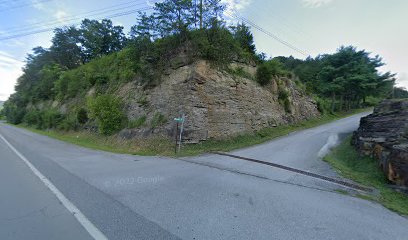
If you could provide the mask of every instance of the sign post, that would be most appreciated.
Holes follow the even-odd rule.
[[[178,144],[178,152],[180,152],[182,139],[183,129],[184,131],[185,114],[183,114],[181,118],[174,118],[174,121],[176,121],[176,128],[175,145],[175,154],[177,154],[177,142]],[[179,131],[179,123],[181,123],[180,132]]]

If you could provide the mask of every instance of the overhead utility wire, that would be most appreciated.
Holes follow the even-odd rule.
[[[241,16],[240,16],[236,13],[232,13],[230,16],[247,24],[260,31],[279,42],[284,45],[305,56],[309,56],[311,55],[293,45],[290,43],[282,39],[276,35],[264,29],[253,22]]]
[[[33,27],[44,27],[49,26],[54,24],[58,24],[62,22],[66,22],[76,20],[79,18],[83,18],[84,16],[89,17],[98,15],[109,12],[121,10],[140,5],[144,4],[144,1],[135,4],[135,1],[130,1],[132,2],[128,2],[107,7],[99,9],[81,13],[79,14],[67,16],[57,20],[45,21],[35,23],[20,27],[9,28],[3,29],[3,31],[7,31],[9,33],[15,33],[29,30],[33,30]],[[129,5],[124,7],[118,7],[124,5]],[[93,13],[95,14],[90,15],[88,14]],[[128,4],[133,4],[131,5]]]
[[[48,28],[34,31],[25,33],[8,36],[0,38],[0,41],[16,38],[31,35],[46,32],[52,31],[57,27],[51,27],[53,28]],[[124,12],[118,13],[100,18],[99,18],[95,20],[99,20],[107,18],[113,18],[128,15],[141,11],[144,11],[152,9],[152,7],[145,7],[147,8],[136,9]],[[61,27],[67,26],[65,25],[63,26],[58,26]],[[77,23],[76,25],[78,25]]]
[[[42,1],[33,2],[19,5],[7,7],[2,9],[0,9],[0,12],[3,12],[16,9],[25,7],[29,6],[33,6],[37,4],[48,2],[52,1],[53,0],[40,0]]]

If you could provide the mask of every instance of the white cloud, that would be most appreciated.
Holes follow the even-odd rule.
[[[65,19],[68,15],[65,11],[61,10],[57,10],[57,11],[54,15],[57,20],[61,23],[64,23],[65,21],[64,17]]]
[[[397,86],[404,87],[408,89],[408,73],[406,72],[401,72],[397,74],[396,79],[397,79],[396,84]]]
[[[245,8],[250,4],[252,0],[221,0],[222,3],[226,4],[226,7],[225,14],[229,16],[230,15]]]
[[[18,77],[21,76],[22,72],[21,68],[25,64],[22,62],[20,62],[13,59],[8,58],[4,56],[0,56],[0,100],[4,101],[8,99],[9,95],[13,93],[14,91],[14,87],[16,83]]]
[[[32,4],[33,7],[38,10],[42,10],[41,11],[46,9],[43,3],[38,0],[31,0]]]
[[[328,4],[334,1],[332,0],[301,0],[306,7],[317,8]]]

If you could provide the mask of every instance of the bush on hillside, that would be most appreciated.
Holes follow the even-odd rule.
[[[123,104],[121,100],[111,95],[101,95],[93,99],[88,99],[88,108],[90,111],[90,117],[96,120],[98,125],[99,132],[105,135],[111,135],[116,132],[120,130],[124,127],[125,117],[124,112],[123,114],[122,108]]]
[[[40,129],[52,129],[57,128],[57,127],[61,122],[64,118],[64,117],[58,110],[52,109],[43,110],[31,109],[25,115],[22,121],[24,124]]]
[[[261,64],[258,68],[256,74],[256,79],[258,83],[262,86],[269,84],[274,76],[287,76],[289,73],[284,68],[283,64],[277,59],[272,59]]]
[[[88,114],[86,109],[82,108],[80,108],[77,112],[77,119],[78,123],[83,124],[85,124],[88,120]]]

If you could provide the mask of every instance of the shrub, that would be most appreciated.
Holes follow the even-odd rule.
[[[146,120],[146,116],[142,116],[134,120],[129,121],[128,124],[128,128],[136,128],[140,127],[145,124]]]
[[[85,124],[88,120],[88,114],[86,110],[87,109],[81,108],[80,108],[77,113],[77,119],[78,123],[83,124]]]
[[[322,98],[316,97],[314,97],[314,99],[316,102],[317,107],[319,112],[322,114],[328,113],[329,112],[330,114],[331,110],[331,109],[329,101],[326,100]]]
[[[26,111],[25,107],[19,106],[11,101],[7,101],[4,105],[4,106],[2,110],[3,113],[6,117],[7,122],[14,124],[20,124],[23,120],[24,117],[26,113]]]
[[[256,72],[256,79],[258,83],[262,86],[264,86],[270,83],[272,79],[272,74],[269,68],[264,64],[263,64],[259,66]]]
[[[66,131],[73,130],[77,130],[78,128],[78,122],[74,115],[68,115],[61,121],[57,127],[57,129]]]
[[[285,112],[288,113],[292,113],[291,103],[290,102],[289,98],[287,98],[283,101]]]
[[[41,112],[41,124],[37,127],[44,129],[49,129],[56,128],[64,118],[62,114],[58,111],[54,109],[48,109],[50,110],[45,110]]]
[[[28,125],[31,126],[39,127],[43,124],[41,124],[42,118],[41,120],[41,115],[40,111],[39,111],[35,109],[28,111],[25,115],[22,121],[23,123]]]
[[[278,99],[281,103],[282,102],[289,98],[289,92],[285,89],[281,89],[280,87],[278,94]]]
[[[168,121],[166,117],[160,113],[158,111],[153,117],[150,124],[151,126],[151,128],[156,128],[156,127],[164,125]]]
[[[289,76],[289,71],[285,70],[283,64],[277,59],[272,59],[261,64],[258,68],[256,74],[256,79],[258,83],[262,86],[264,86],[270,83],[272,79],[273,76]]]
[[[125,117],[122,111],[122,106],[123,104],[121,100],[111,95],[101,95],[93,99],[88,99],[88,108],[90,111],[90,118],[96,119],[98,126],[99,132],[105,135],[110,135],[118,131],[123,128]]]
[[[64,117],[58,110],[52,109],[45,110],[39,111],[41,110],[32,109],[26,113],[23,119],[23,123],[27,124],[28,126],[32,126],[37,128],[40,129],[49,129],[56,128],[64,118]]]

